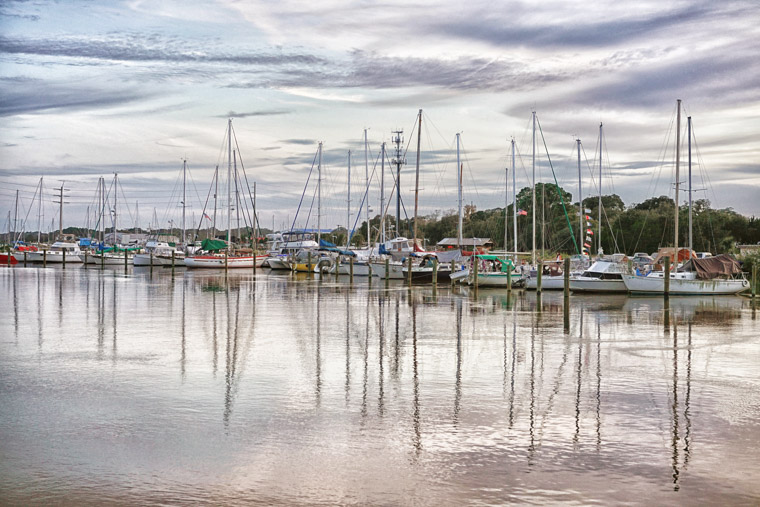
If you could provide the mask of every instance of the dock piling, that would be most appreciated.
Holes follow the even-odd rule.
[[[664,278],[664,297],[667,298],[669,297],[670,285],[670,274],[671,264],[670,257],[665,257],[664,262],[664,270],[663,274]]]
[[[539,259],[537,269],[537,294],[540,294],[542,290],[542,283],[543,265],[543,261]]]

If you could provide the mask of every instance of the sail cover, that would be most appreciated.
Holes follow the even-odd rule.
[[[683,266],[682,271],[695,271],[698,279],[728,278],[733,275],[741,274],[741,267],[738,261],[730,255],[726,254],[722,254],[715,256],[702,259],[692,258]]]
[[[226,242],[222,240],[208,239],[204,239],[201,245],[201,249],[207,251],[217,251],[222,250],[227,248]]]

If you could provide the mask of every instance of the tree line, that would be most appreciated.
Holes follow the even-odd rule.
[[[654,253],[661,247],[672,247],[674,235],[674,200],[666,196],[655,197],[627,206],[617,194],[601,196],[601,247],[606,254],[619,252],[631,255],[636,252]],[[576,254],[590,236],[591,254],[598,252],[599,196],[586,198],[581,209],[569,192],[555,185],[538,183],[536,187],[536,247],[546,255]],[[737,253],[736,244],[757,244],[760,240],[760,218],[742,216],[731,208],[713,209],[707,199],[693,201],[692,210],[692,244],[695,251],[717,253]],[[495,208],[481,211],[470,205],[466,206],[463,219],[463,237],[491,238],[496,248],[514,251],[513,238],[513,225],[514,207],[511,203],[507,208]],[[457,236],[458,215],[452,210],[440,216],[425,216],[418,218],[418,237],[433,245],[444,238]],[[528,252],[532,250],[532,187],[524,187],[517,194],[517,252]],[[679,205],[679,245],[688,246],[688,204]],[[359,245],[365,244],[366,221],[352,239],[352,244]],[[401,234],[410,237],[414,220],[401,220]],[[380,215],[369,220],[374,236],[380,224]],[[395,225],[394,217],[386,216],[386,225],[392,231]],[[583,233],[580,233],[579,211],[583,211]],[[506,218],[507,245],[504,244]],[[342,235],[346,230],[336,230]],[[593,234],[587,234],[589,228]]]

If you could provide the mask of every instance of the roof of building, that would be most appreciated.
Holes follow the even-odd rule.
[[[460,246],[465,246],[469,247],[476,246],[484,246],[493,245],[493,241],[489,238],[463,238]],[[437,246],[456,246],[460,243],[457,238],[445,238],[437,243]]]

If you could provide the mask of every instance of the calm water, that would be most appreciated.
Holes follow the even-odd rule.
[[[510,301],[502,291],[468,291],[392,285],[310,280],[292,275],[184,272],[123,272],[76,268],[0,268],[0,499],[1,503],[239,504],[406,504],[439,505],[525,503],[673,504],[677,503],[760,504],[760,324],[749,300],[740,297],[672,298],[668,313],[661,298],[572,297],[568,323],[564,320],[562,294],[517,293]]]

